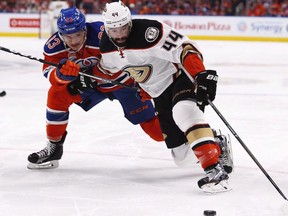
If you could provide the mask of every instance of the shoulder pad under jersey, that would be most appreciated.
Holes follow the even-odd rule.
[[[53,55],[53,54],[61,52],[61,51],[66,49],[65,48],[63,41],[60,38],[58,34],[58,32],[55,33],[48,39],[44,45],[44,52],[48,55]]]
[[[163,27],[161,23],[156,20],[138,19],[134,19],[132,22],[132,30],[129,36],[129,41],[127,45],[126,49],[146,49],[151,47],[158,43],[161,38],[162,38],[163,34]]]
[[[100,46],[100,51],[103,53],[117,50],[117,48],[110,40],[110,39],[107,34],[106,31],[104,31],[101,38],[99,46]]]
[[[104,23],[99,21],[97,22],[86,23],[87,31],[87,38],[86,45],[91,46],[99,47],[99,42],[102,36],[104,29]]]
[[[132,30],[129,36],[129,40],[125,49],[147,49],[152,47],[159,42],[163,35],[163,24],[155,20],[139,19],[134,19],[132,22]],[[105,31],[104,30],[100,43],[100,51],[103,53],[107,52],[116,51],[117,49],[114,44],[110,41],[110,39]]]

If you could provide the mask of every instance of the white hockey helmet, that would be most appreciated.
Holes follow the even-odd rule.
[[[104,22],[106,32],[109,36],[108,31],[108,29],[111,28],[116,28],[129,24],[130,27],[132,27],[132,21],[130,9],[126,6],[120,1],[117,2],[107,3],[106,3],[105,7],[102,13],[102,15]]]

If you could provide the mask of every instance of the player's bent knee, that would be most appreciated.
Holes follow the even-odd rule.
[[[174,105],[173,109],[172,110],[173,114],[173,118],[175,122],[182,131],[185,132],[191,127],[194,125],[199,124],[205,123],[205,120],[203,112],[202,112],[194,101],[186,100],[184,101],[180,101]]]

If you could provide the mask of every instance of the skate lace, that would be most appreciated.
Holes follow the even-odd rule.
[[[49,142],[48,142],[46,147],[40,151],[38,153],[37,151],[37,156],[38,154],[39,158],[45,157],[49,155],[53,154],[54,150],[55,152],[56,146],[56,145]]]
[[[227,157],[219,157],[219,162],[223,165],[229,165]]]
[[[218,142],[221,149],[221,153],[219,157],[219,162],[223,165],[228,165],[229,161],[228,162],[228,157],[226,153],[226,149],[225,144],[224,145],[225,140],[221,140],[221,139],[217,137],[216,141]]]
[[[221,168],[219,164],[216,167],[211,170],[207,171],[206,174],[206,175],[209,179],[209,181],[213,181],[217,180],[216,181],[220,179],[220,177],[223,173],[223,168]]]

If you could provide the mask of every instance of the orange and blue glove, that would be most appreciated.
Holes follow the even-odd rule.
[[[68,83],[74,80],[78,77],[80,69],[79,65],[67,59],[62,59],[59,64],[57,68],[56,69],[56,74],[58,82],[62,83],[63,84]]]

